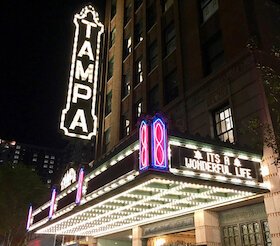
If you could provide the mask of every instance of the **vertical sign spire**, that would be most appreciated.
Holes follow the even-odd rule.
[[[56,201],[56,188],[54,188],[52,189],[51,198],[49,212],[49,219],[51,219],[55,211]]]
[[[79,173],[78,184],[76,195],[76,204],[80,204],[83,193],[83,189],[84,175],[84,170],[85,169],[81,168]]]
[[[28,211],[28,216],[27,220],[26,229],[29,230],[30,226],[32,223],[32,213],[33,209],[32,205],[30,205]]]
[[[97,128],[96,103],[96,98],[99,67],[100,43],[102,34],[104,30],[103,24],[99,20],[98,14],[92,6],[86,6],[80,13],[75,15],[74,19],[75,29],[71,69],[70,73],[66,106],[62,111],[60,127],[64,132],[64,134],[71,137],[75,137],[83,139],[90,139],[96,134]]]

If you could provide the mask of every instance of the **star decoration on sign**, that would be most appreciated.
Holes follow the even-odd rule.
[[[198,150],[193,152],[195,153],[194,158],[199,159],[197,160],[203,159],[201,152]]]
[[[241,163],[239,159],[237,158],[235,158],[234,161],[234,165],[238,167],[241,167]]]

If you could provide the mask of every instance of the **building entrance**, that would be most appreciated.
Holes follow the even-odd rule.
[[[176,233],[168,234],[162,236],[158,236],[150,238],[147,241],[147,246],[191,246],[195,245],[195,230],[192,230],[188,231],[180,232]]]
[[[108,235],[108,236],[101,237],[97,239],[97,246],[132,246],[132,230],[128,230],[117,233]]]

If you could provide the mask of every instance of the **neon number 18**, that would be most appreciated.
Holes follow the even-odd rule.
[[[140,158],[139,163],[139,167],[140,171],[143,170],[147,169],[149,166],[149,127],[146,121],[142,121],[140,126],[139,133],[140,148],[139,150]]]
[[[159,118],[156,117],[153,119],[151,133],[152,131],[152,152],[151,150],[152,156],[152,166],[157,169],[166,170],[168,169],[167,147],[167,135],[166,126],[164,122]]]

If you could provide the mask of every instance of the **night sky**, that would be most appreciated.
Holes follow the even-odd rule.
[[[32,0],[26,1],[9,0],[2,3],[1,14],[1,52],[0,56],[1,62],[0,105],[0,139],[15,140],[22,143],[35,144],[41,146],[59,148],[65,145],[62,133],[59,129],[59,123],[61,111],[64,106],[68,85],[74,30],[73,18],[74,14],[79,12],[86,4],[91,4],[99,13],[101,21],[104,23],[104,1],[63,0],[37,1]]]

